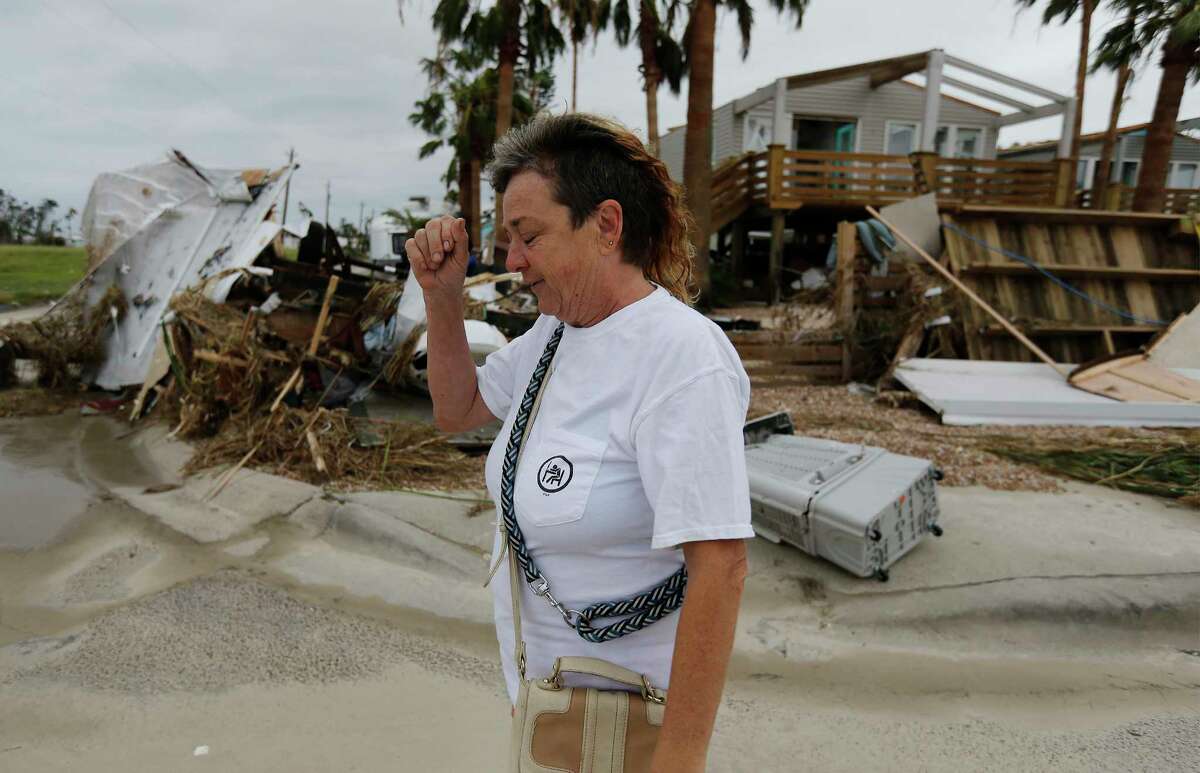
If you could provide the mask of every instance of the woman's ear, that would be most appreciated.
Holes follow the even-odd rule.
[[[595,211],[596,224],[600,241],[600,249],[602,254],[610,254],[618,250],[623,232],[623,211],[620,203],[612,199],[607,199],[599,204]]]

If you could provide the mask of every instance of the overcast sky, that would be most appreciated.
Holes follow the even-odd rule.
[[[326,180],[333,186],[333,218],[357,220],[361,201],[367,211],[402,205],[409,195],[441,196],[446,156],[417,161],[417,149],[426,139],[406,118],[426,86],[417,61],[433,52],[434,42],[427,20],[436,0],[412,0],[401,23],[394,0],[259,2],[252,0],[6,0],[0,43],[0,187],[28,201],[49,197],[80,210],[96,174],[158,160],[167,148],[178,147],[200,165],[232,167],[278,166],[294,146],[300,163],[291,198],[321,212]],[[782,76],[936,48],[1064,94],[1072,93],[1079,23],[1040,28],[1040,12],[1017,12],[1014,0],[813,0],[800,30],[760,1],[749,58],[741,61],[735,20],[722,12],[718,18],[715,103],[735,99]],[[636,48],[622,50],[605,37],[580,55],[579,108],[615,117],[644,135],[645,119]],[[1149,121],[1159,80],[1158,56],[1141,67],[1122,116],[1124,125]],[[1102,72],[1089,79],[1083,130],[1105,129],[1115,77]],[[1002,144],[1058,137],[1059,117],[1005,128]],[[660,91],[660,132],[686,120],[686,82],[681,96]],[[566,108],[570,87],[569,56],[558,65],[558,109]],[[1200,116],[1200,88],[1186,91],[1180,117]],[[1114,18],[1102,10],[1095,18],[1094,41]]]

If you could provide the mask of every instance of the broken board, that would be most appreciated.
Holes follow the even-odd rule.
[[[1123,401],[1200,403],[1200,382],[1172,372],[1149,361],[1146,354],[1140,352],[1115,357],[1081,367],[1070,374],[1068,381],[1072,386],[1096,394]]]

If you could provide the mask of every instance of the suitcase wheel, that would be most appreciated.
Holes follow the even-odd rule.
[[[929,530],[935,537],[939,537],[943,536],[944,531],[938,524],[933,524],[929,526]]]
[[[884,569],[877,569],[874,574],[874,578],[881,582],[887,582],[889,578],[889,573]]]

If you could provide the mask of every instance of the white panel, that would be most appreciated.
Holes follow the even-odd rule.
[[[944,424],[957,425],[995,424],[999,425],[1158,426],[1200,427],[1200,406],[1194,404],[1116,401],[1078,389],[1068,384],[1061,374],[1046,364],[980,361],[915,359],[904,360],[896,370],[895,377],[940,415]],[[1200,381],[1200,370],[1172,369],[1179,375]]]

